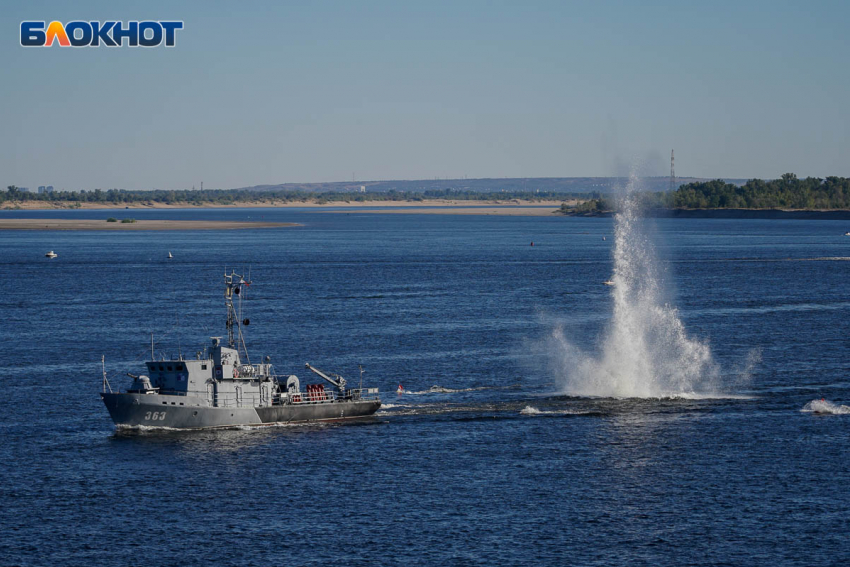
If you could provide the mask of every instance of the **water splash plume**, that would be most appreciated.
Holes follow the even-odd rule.
[[[636,189],[637,178],[632,175],[622,197],[615,218],[614,267],[612,281],[613,315],[605,333],[597,356],[588,355],[569,341],[560,327],[555,329],[552,335],[555,371],[562,381],[562,392],[573,395],[616,397],[661,397],[716,393],[721,369],[713,360],[709,344],[689,336],[676,309],[666,301],[662,266],[655,253],[655,247],[641,215],[640,196]]]

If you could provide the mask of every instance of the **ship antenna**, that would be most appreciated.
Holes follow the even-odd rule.
[[[104,394],[107,390],[112,393],[111,387],[109,383],[107,378],[107,374],[105,368],[105,355],[102,355],[102,370],[103,390]]]
[[[239,339],[243,351],[245,355],[245,359],[248,364],[250,364],[250,360],[241,327],[245,321],[242,317],[243,313],[242,308],[242,300],[244,293],[244,287],[240,286],[242,288],[242,292],[239,297],[239,318],[237,322],[238,327]],[[240,276],[240,284],[245,284],[245,286],[250,286],[251,282],[249,275],[248,281],[245,281],[244,277]]]
[[[230,275],[225,275],[226,291],[225,289],[226,304],[228,311],[227,317],[228,343],[231,348],[237,348],[241,347],[245,355],[246,362],[250,365],[250,361],[241,327],[242,303],[242,284],[250,285],[250,281],[245,281],[243,276],[236,274],[234,269]],[[234,292],[239,298],[238,313],[236,307],[233,302],[233,298]],[[234,335],[234,324],[237,329],[237,336]],[[234,284],[234,278],[239,279]]]
[[[175,312],[176,320],[175,325],[177,329],[178,351],[178,356],[180,360],[183,360],[182,350],[181,337],[181,333],[179,313]]]
[[[227,312],[227,318],[226,325],[228,333],[228,344],[231,348],[234,347],[233,325],[234,323],[234,310],[232,298],[233,288],[232,282],[233,278],[232,273],[229,277],[226,273],[225,276],[226,288],[225,292]]]

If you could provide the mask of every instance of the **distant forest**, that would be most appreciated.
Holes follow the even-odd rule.
[[[794,173],[786,173],[778,179],[767,181],[756,179],[750,180],[740,186],[720,180],[687,183],[673,192],[661,192],[643,193],[644,204],[649,208],[678,209],[787,209],[810,210],[850,209],[850,178],[836,177],[798,179]],[[592,199],[575,207],[561,207],[565,213],[592,214],[614,210],[615,204],[610,198],[602,197]]]
[[[115,189],[72,192],[59,191],[48,193],[34,193],[22,190],[10,185],[5,192],[0,191],[0,203],[7,202],[37,201],[48,202],[87,203],[111,204],[116,206],[153,203],[194,205],[271,202],[290,203],[305,202],[336,203],[372,201],[423,201],[439,199],[497,201],[519,199],[535,201],[544,200],[584,199],[598,197],[600,193],[562,193],[550,191],[513,191],[495,192],[461,191],[452,189],[438,190],[429,190],[419,193],[411,193],[392,190],[380,193],[294,191],[290,190],[272,191],[260,191],[248,189],[206,190],[175,190],[130,191]]]
[[[493,201],[526,200],[531,201],[576,199],[587,201],[575,207],[562,206],[563,212],[591,214],[614,209],[614,201],[602,193],[568,193],[553,191],[504,190],[499,192],[472,190],[444,189],[431,189],[420,192],[390,191],[365,193],[346,191],[320,193],[304,190],[270,190],[240,189],[218,190],[176,190],[130,191],[117,189],[71,192],[31,193],[10,185],[6,191],[0,191],[0,204],[28,201],[68,203],[71,207],[90,202],[118,206],[159,203],[177,205],[199,206],[207,204],[219,204],[275,202],[282,203],[316,202],[322,204],[370,201],[426,201],[440,199]],[[794,173],[786,173],[778,179],[768,181],[752,179],[740,186],[720,179],[683,184],[674,192],[658,191],[641,193],[649,208],[684,209],[850,209],[850,179],[841,177],[813,178],[798,179]]]
[[[681,186],[673,195],[672,206],[678,208],[739,208],[820,209],[850,209],[850,178],[832,176],[824,179],[810,177],[800,180],[794,173],[786,173],[778,179],[767,181],[757,179],[751,180],[739,187],[719,180],[691,183]]]

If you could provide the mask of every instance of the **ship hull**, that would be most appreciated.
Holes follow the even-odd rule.
[[[173,405],[166,399],[175,397],[129,393],[101,393],[102,398],[115,424],[120,427],[152,427],[182,429],[197,429],[230,427],[246,425],[259,426],[286,423],[341,420],[368,416],[374,414],[381,405],[380,400],[335,400],[331,402],[284,405],[280,406],[227,408],[198,405]]]

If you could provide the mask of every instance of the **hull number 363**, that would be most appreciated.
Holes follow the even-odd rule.
[[[167,412],[163,411],[164,412],[146,412],[144,419],[151,421],[161,420],[165,420]]]

